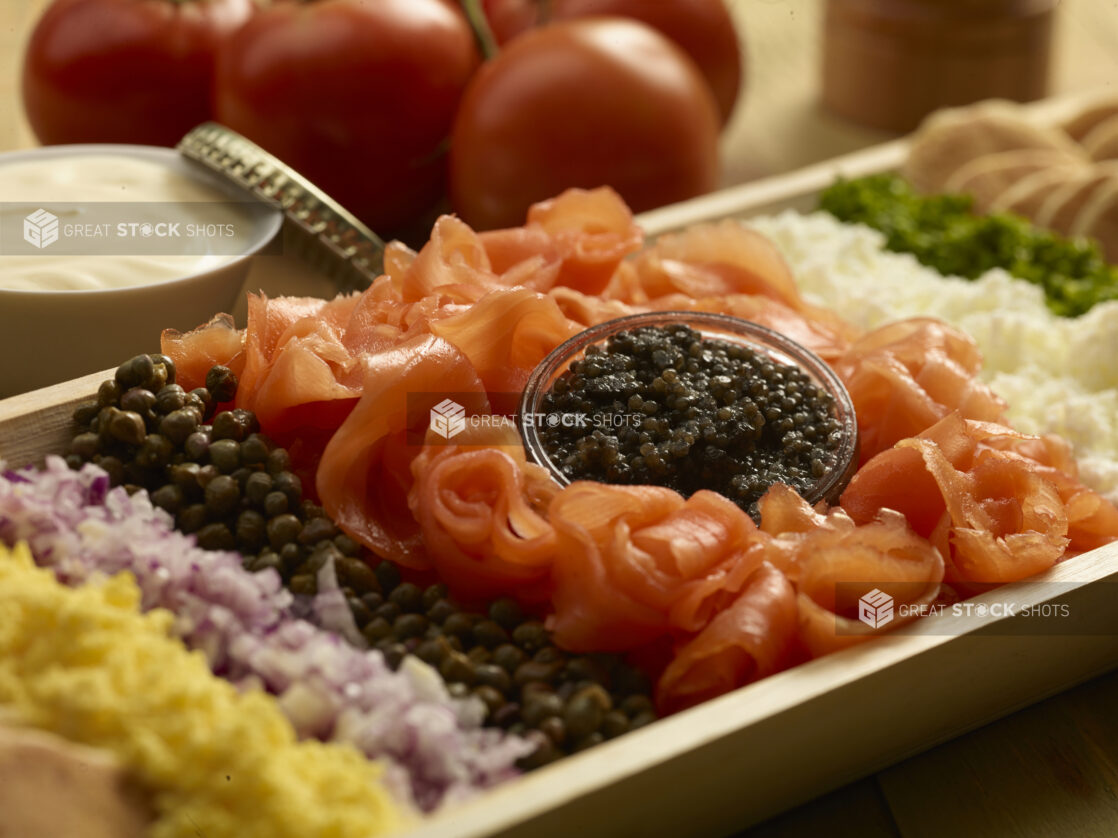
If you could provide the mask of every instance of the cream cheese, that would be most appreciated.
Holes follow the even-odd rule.
[[[67,254],[46,248],[34,253],[0,253],[0,289],[27,291],[95,290],[145,285],[202,272],[233,259],[232,248],[247,247],[249,217],[216,188],[155,160],[120,154],[77,153],[0,163],[0,225],[22,225],[28,205],[68,204],[68,211],[57,215],[63,229],[84,230],[88,239],[85,254]],[[145,204],[140,220],[146,223],[191,225],[189,232],[198,234],[190,247],[201,252],[152,254],[127,251],[127,242],[97,235],[111,228],[104,223],[106,201],[114,205]],[[227,236],[218,253],[208,246],[205,231]]]

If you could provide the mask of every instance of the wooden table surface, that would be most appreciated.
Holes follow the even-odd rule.
[[[779,838],[806,835],[920,838],[938,836],[1017,836],[1024,838],[1118,836],[1118,672],[1077,687],[838,790],[740,834],[737,838]],[[818,105],[818,52],[823,0],[732,0],[748,56],[748,74],[743,98],[723,138],[724,180],[727,185],[784,172],[888,139],[888,135],[847,124],[824,113]],[[1059,4],[1051,88],[1054,95],[1096,89],[1118,92],[1118,0],[1064,0]],[[22,115],[18,92],[18,70],[26,37],[45,0],[0,0],[0,151],[33,146],[34,140]]]

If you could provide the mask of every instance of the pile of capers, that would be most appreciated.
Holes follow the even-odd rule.
[[[442,583],[421,584],[404,579],[395,563],[375,559],[336,526],[320,507],[305,498],[287,452],[262,434],[252,411],[220,408],[236,396],[237,378],[227,367],[216,366],[207,373],[206,386],[188,392],[175,383],[175,367],[167,355],[138,355],[121,365],[99,388],[96,400],[80,405],[73,414],[78,427],[66,459],[73,469],[92,461],[108,471],[112,484],[149,492],[153,502],[173,516],[177,530],[194,534],[201,548],[239,551],[248,571],[276,570],[293,594],[315,595],[319,570],[331,559],[357,626],[370,646],[381,651],[394,669],[410,654],[427,662],[440,673],[454,696],[475,695],[487,707],[486,724],[537,737],[541,745],[521,763],[528,770],[644,725],[656,719],[647,678],[617,654],[573,655],[555,647],[541,621],[527,614],[510,598],[497,599],[485,608],[460,608]]]

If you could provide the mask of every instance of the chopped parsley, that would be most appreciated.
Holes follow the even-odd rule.
[[[1099,302],[1118,298],[1118,267],[1106,263],[1096,242],[1083,238],[1070,239],[1032,225],[1028,220],[1010,213],[974,214],[971,196],[954,194],[920,196],[903,178],[892,174],[880,174],[849,180],[839,180],[822,193],[819,207],[845,223],[860,223],[883,232],[890,251],[911,253],[917,260],[944,275],[974,279],[996,266],[1043,288],[1049,309],[1059,316],[1074,317],[1083,314]]]

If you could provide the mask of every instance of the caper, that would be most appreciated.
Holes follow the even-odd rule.
[[[266,533],[269,543],[273,549],[278,549],[288,542],[294,542],[297,538],[302,525],[298,518],[290,514],[282,514],[270,519],[266,526]]]
[[[80,457],[84,460],[89,460],[99,452],[100,448],[100,440],[97,434],[86,432],[75,436],[71,441],[70,446],[70,452]]]
[[[208,434],[202,430],[198,429],[189,435],[182,444],[185,455],[190,459],[196,461],[203,460],[206,456],[210,446],[210,438]]]
[[[382,561],[376,566],[375,570],[382,592],[389,593],[401,582],[401,577],[399,569],[392,561]]]
[[[256,557],[252,568],[253,572],[262,572],[266,570],[273,570],[282,577],[284,568],[283,563],[279,556],[274,553],[263,553]]]
[[[294,572],[304,564],[304,553],[298,544],[292,542],[288,542],[281,547],[279,551],[279,556],[286,570]],[[310,569],[316,574],[318,568]]]
[[[160,414],[168,414],[186,407],[186,392],[180,385],[172,383],[166,385],[156,393],[155,408]]]
[[[143,385],[151,379],[155,366],[150,356],[145,354],[135,356],[122,364],[117,369],[115,375],[116,382],[124,389]]]
[[[109,408],[111,412],[107,426],[109,434],[112,438],[128,444],[137,445],[143,442],[147,435],[146,423],[140,415],[131,411],[124,411]],[[104,422],[103,413],[100,421]]]
[[[294,594],[305,595],[314,595],[317,590],[317,582],[314,576],[310,575],[294,575],[291,579],[288,585],[289,590]]]
[[[110,455],[103,455],[97,461],[97,465],[101,468],[108,474],[111,484],[115,486],[120,485],[123,481],[123,463],[118,457]]]
[[[221,365],[215,365],[207,373],[205,383],[206,388],[217,403],[223,403],[232,399],[236,394],[238,383],[237,377],[228,367]]]
[[[265,464],[270,450],[270,446],[266,438],[259,434],[254,433],[246,437],[242,443],[241,450],[242,462],[246,465],[261,465]]]
[[[177,445],[182,445],[185,441],[196,429],[199,421],[199,416],[195,410],[183,408],[170,411],[161,419],[158,427],[159,433],[167,438]]]
[[[146,468],[158,468],[168,465],[174,452],[174,447],[170,440],[160,434],[153,433],[147,435],[142,441],[140,448],[136,454],[135,459],[137,464]]]
[[[505,697],[497,690],[491,686],[483,684],[474,688],[473,694],[485,704],[488,714],[491,718],[505,702]]]
[[[393,624],[393,629],[397,639],[404,640],[414,637],[419,637],[424,634],[428,626],[428,621],[423,615],[414,613],[405,613],[398,617]]]
[[[342,533],[334,537],[335,546],[346,556],[357,556],[360,551],[360,545],[348,535]]]
[[[446,598],[448,594],[448,590],[446,585],[442,583],[436,583],[429,586],[423,590],[422,601],[422,608],[427,611],[438,601]]]
[[[246,480],[244,491],[245,497],[252,503],[259,508],[263,508],[265,499],[272,489],[272,478],[266,473],[257,471],[250,474]]]
[[[542,733],[556,746],[562,746],[567,737],[567,732],[565,724],[560,716],[549,716],[541,721],[536,727]]]
[[[575,752],[583,751],[602,743],[606,739],[600,731],[594,731],[575,741],[572,750]]]
[[[461,612],[455,612],[447,617],[443,622],[442,627],[445,634],[451,636],[458,637],[463,640],[472,633],[472,628],[474,620],[468,615]]]
[[[605,714],[612,709],[612,701],[608,693],[600,686],[595,684],[578,690],[568,701],[562,714],[569,734],[576,739],[581,739],[598,730]]]
[[[373,615],[362,629],[362,633],[365,638],[370,644],[375,646],[378,642],[392,635],[392,626],[385,618]]]
[[[340,580],[358,590],[363,592],[368,591],[375,591],[380,588],[374,572],[365,562],[358,559],[340,555],[339,551],[336,560],[336,569]],[[309,524],[304,527],[305,531],[310,525]]]
[[[372,611],[358,598],[354,596],[350,596],[346,599],[356,624],[361,627],[368,623],[373,617]]]
[[[152,413],[156,402],[156,395],[144,387],[132,387],[123,393],[120,399],[120,405],[122,409],[136,413],[146,418]]]
[[[392,623],[403,613],[397,604],[390,602],[384,602],[373,611],[376,616],[380,616]]]
[[[468,657],[460,653],[452,652],[446,656],[440,664],[439,671],[445,680],[467,684],[473,684],[476,674],[474,664]]]
[[[290,470],[291,464],[290,457],[286,449],[280,448],[276,448],[269,452],[267,463],[267,471],[273,475]]]
[[[630,730],[635,730],[651,723],[656,720],[656,716],[654,712],[646,711],[637,714],[630,719]]]
[[[495,621],[486,619],[478,622],[474,627],[474,634],[476,641],[488,648],[494,648],[509,641],[509,634],[499,625]]]
[[[549,642],[547,633],[541,622],[533,620],[529,620],[522,623],[514,628],[512,634],[512,641],[526,651],[533,653],[544,647]]]
[[[382,596],[378,591],[374,590],[361,594],[361,601],[372,611],[374,611],[382,605],[384,601]]]
[[[422,590],[414,584],[409,582],[403,582],[396,586],[388,596],[389,601],[396,603],[404,612],[416,612],[422,609]]]
[[[508,692],[512,686],[512,680],[507,670],[495,663],[485,663],[477,665],[476,669],[477,681],[481,684],[486,684],[499,690],[503,693]]]
[[[435,639],[426,639],[416,647],[414,653],[418,658],[431,665],[437,668],[443,657],[450,651],[449,647]]]
[[[552,682],[559,670],[559,666],[552,664],[546,664],[533,661],[528,661],[518,666],[513,675],[515,683],[522,686],[531,682]]]
[[[188,493],[199,488],[198,481],[198,475],[202,467],[197,462],[185,462],[170,467],[168,471],[168,477],[173,484],[183,489],[184,493]]]
[[[273,479],[274,490],[282,492],[287,496],[289,504],[293,507],[299,504],[302,490],[301,486],[301,482],[298,476],[288,471],[284,471],[275,475]]]
[[[513,630],[523,619],[523,614],[519,605],[515,600],[509,597],[502,597],[491,603],[488,610],[490,618],[501,627],[509,631]]]
[[[552,691],[536,690],[526,697],[523,703],[522,717],[525,723],[536,728],[546,718],[560,716],[564,710],[564,705],[562,699]]]
[[[87,401],[78,405],[74,410],[72,414],[73,421],[79,426],[84,427],[88,426],[97,415],[102,405],[95,401]]]
[[[215,414],[212,421],[213,429],[213,439],[218,440],[230,440],[239,442],[245,438],[245,430],[243,426],[230,411],[223,411]]]
[[[227,439],[216,439],[209,445],[209,455],[210,461],[219,471],[227,474],[232,472],[240,466],[240,444],[234,440],[226,438]]]
[[[186,402],[186,406],[193,406],[198,408],[204,419],[208,419],[213,413],[215,406],[212,395],[205,387],[195,388],[187,393]]]
[[[532,753],[518,761],[517,765],[524,770],[531,770],[545,766],[561,758],[562,754],[548,738],[544,737],[540,744]]]
[[[101,407],[118,406],[123,389],[120,383],[115,380],[105,380],[99,385],[97,397],[97,404]]]
[[[629,718],[625,714],[619,710],[611,710],[603,716],[600,729],[607,739],[615,738],[623,734],[629,730],[630,724]]]
[[[254,412],[241,408],[234,408],[231,412],[234,417],[244,430],[245,437],[258,433],[260,430],[259,422]]]
[[[505,643],[493,650],[492,661],[510,673],[515,672],[518,667],[527,660],[527,656],[524,651],[514,645]]]
[[[652,701],[647,695],[641,694],[634,694],[625,698],[620,704],[619,709],[631,718],[643,713],[649,713],[654,712]]]
[[[161,353],[152,353],[150,356],[155,366],[162,366],[164,379],[166,384],[174,384],[176,377],[176,367],[172,358],[165,354]]]
[[[284,493],[272,490],[268,492],[264,499],[264,513],[270,517],[276,517],[285,514],[289,508],[289,503],[287,497]]]
[[[457,610],[453,603],[445,599],[439,599],[430,606],[426,611],[427,615],[432,622],[440,624],[444,622],[450,615],[455,614]]]
[[[300,536],[300,542],[306,545],[319,544],[317,543],[332,540],[338,529],[328,517],[313,517],[306,520],[303,530]],[[340,550],[336,551],[341,554]]]
[[[209,523],[197,531],[197,542],[199,547],[209,550],[233,550],[235,546],[235,538],[225,523]]]
[[[159,487],[151,493],[151,499],[153,504],[165,510],[172,515],[176,514],[182,506],[184,502],[184,496],[181,487],[173,484],[166,484]]]
[[[204,502],[210,515],[219,517],[229,514],[237,508],[240,502],[240,492],[236,481],[230,475],[220,475],[212,480],[206,487],[204,493]],[[273,547],[277,546],[273,543]]]

